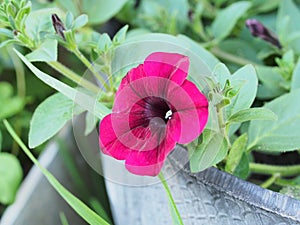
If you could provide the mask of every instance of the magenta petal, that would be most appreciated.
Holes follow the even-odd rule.
[[[180,88],[175,89],[169,94],[168,99],[174,107],[176,111],[172,117],[172,119],[168,122],[168,126],[173,139],[179,143],[184,144],[188,143],[192,141],[200,135],[206,125],[208,118],[208,102],[206,98],[198,89],[195,84],[187,80],[186,79]]]
[[[158,175],[168,154],[174,149],[176,142],[174,141],[170,138],[166,138],[156,149],[149,151],[132,151],[128,156],[125,163],[126,168],[132,173],[138,175],[143,175],[154,176]]]
[[[124,87],[125,87],[129,85],[131,83],[136,80],[144,77],[147,76],[144,71],[144,66],[145,65],[141,64],[135,68],[132,68],[126,75],[122,80],[118,89],[117,95]]]
[[[150,54],[145,60],[144,65],[144,70],[147,75],[147,76],[151,76],[162,77],[169,79],[174,82],[175,82],[180,85],[182,84],[182,83],[186,78],[188,74],[189,64],[189,58],[180,54],[174,53],[155,52],[155,53]]]
[[[99,138],[100,148],[104,154],[110,155],[111,156],[119,160],[124,160],[130,152],[130,150],[124,145],[120,142],[117,136],[113,127],[112,118],[112,114],[109,114],[101,120],[99,128]]]

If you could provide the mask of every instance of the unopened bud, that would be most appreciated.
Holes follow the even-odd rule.
[[[52,23],[55,30],[57,34],[63,38],[65,41],[65,37],[64,32],[66,30],[62,22],[58,16],[57,14],[52,14],[51,19],[52,17]]]
[[[279,48],[281,48],[282,47],[278,39],[272,32],[256,19],[249,19],[247,20],[246,21],[246,25],[250,31],[253,36],[258,37],[270,43]]]

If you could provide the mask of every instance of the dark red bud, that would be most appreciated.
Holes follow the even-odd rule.
[[[272,32],[256,19],[249,19],[247,20],[246,21],[246,25],[250,31],[253,36],[260,38],[270,43],[279,48],[281,48],[282,47],[278,39]]]

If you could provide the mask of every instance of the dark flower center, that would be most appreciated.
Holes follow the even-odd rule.
[[[166,124],[172,117],[173,112],[171,108],[172,108],[165,99],[159,97],[155,97],[151,96],[152,97],[147,97],[142,100],[144,103],[144,118],[149,121],[154,118],[158,118],[162,119],[165,123]]]

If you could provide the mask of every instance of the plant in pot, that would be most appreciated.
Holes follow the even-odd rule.
[[[80,150],[90,165],[95,166],[95,159],[101,152],[102,166],[97,171],[105,176],[115,224],[122,224],[128,220],[133,224],[172,223],[178,224],[237,223],[269,224],[274,222],[290,224],[299,223],[300,202],[294,198],[299,197],[299,145],[299,98],[298,22],[300,15],[297,4],[292,1],[217,1],[148,1],[139,1],[127,1],[115,18],[133,26],[127,34],[128,26],[124,26],[113,38],[82,27],[87,21],[87,16],[81,15],[74,20],[73,14],[43,10],[48,27],[30,37],[24,22],[19,24],[19,33],[9,37],[6,43],[15,42],[26,46],[31,51],[26,55],[18,50],[14,50],[18,56],[39,79],[60,92],[44,101],[38,108],[32,118],[29,136],[29,147],[35,147],[51,137],[68,121],[78,115],[73,124],[75,137]],[[57,43],[71,51],[89,70],[82,77],[57,61]],[[43,61],[78,85],[76,89],[44,72],[31,62]],[[293,196],[292,198],[264,189],[222,172],[223,170],[238,177]],[[30,46],[33,37],[42,34],[40,43]],[[53,123],[50,129],[43,129],[54,118],[57,123]],[[99,133],[94,129],[100,119]],[[9,32],[13,31],[13,25],[8,22]],[[89,20],[93,21],[96,17],[90,13]],[[271,29],[276,23],[276,35]],[[24,15],[21,21],[28,21]],[[79,122],[84,118],[84,126]],[[7,120],[4,125],[9,129]],[[168,203],[171,210],[167,210]]]

